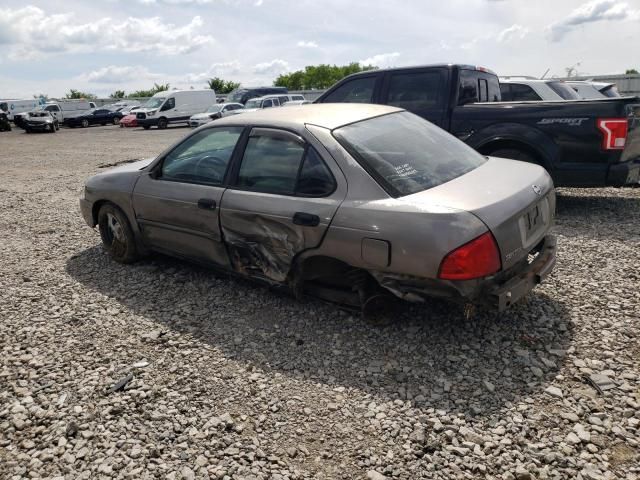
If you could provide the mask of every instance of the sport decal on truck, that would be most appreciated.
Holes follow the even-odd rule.
[[[538,125],[549,125],[560,124],[570,126],[581,126],[583,122],[589,120],[589,118],[544,118],[537,122]]]

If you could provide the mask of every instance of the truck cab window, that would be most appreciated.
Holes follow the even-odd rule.
[[[478,89],[478,77],[474,71],[466,70],[460,70],[459,90],[458,97],[458,105],[461,106],[470,103],[478,102],[479,98]]]

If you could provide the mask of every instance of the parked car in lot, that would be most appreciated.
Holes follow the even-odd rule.
[[[587,81],[567,81],[566,83],[575,90],[579,97],[583,99],[599,99],[605,97],[616,98],[621,96],[617,89],[616,83],[611,83]]]
[[[0,109],[0,131],[11,131],[11,126],[8,117],[7,113],[4,110]]]
[[[50,101],[38,106],[34,111],[44,111],[49,112],[52,116],[56,118],[58,122],[64,124],[66,120],[83,114],[89,110],[96,108],[95,103],[91,101],[72,99]],[[20,121],[17,114],[13,121],[18,125]],[[19,114],[24,117],[27,117],[27,112]]]
[[[258,110],[275,107],[281,107],[280,101],[277,96],[268,95],[263,97],[256,98],[249,100],[245,103],[245,107],[243,113],[253,112]]]
[[[246,104],[247,101],[254,98],[262,97],[268,95],[288,95],[288,89],[284,87],[256,87],[246,88],[242,88],[239,88],[229,93],[226,98],[226,102],[230,102]]]
[[[292,106],[296,106],[308,104],[309,104],[313,103],[307,100],[293,100],[285,103],[283,106],[289,107]]]
[[[581,98],[567,83],[560,80],[551,79],[543,80],[530,77],[500,77],[500,88],[502,101],[550,101],[577,100]]]
[[[498,78],[491,70],[465,65],[434,65],[426,66],[368,71],[352,75],[340,81],[321,96],[315,103],[353,102],[386,104],[405,108],[443,128],[485,155],[516,159],[544,166],[553,178],[556,185],[577,187],[618,186],[638,183],[640,175],[640,100],[636,98],[610,98],[598,100],[515,102],[502,102]]]
[[[44,132],[55,133],[59,128],[59,121],[47,111],[33,111],[27,113],[18,124],[20,128],[24,129],[26,133],[39,132]]]
[[[209,107],[206,112],[194,115],[189,120],[189,125],[195,128],[215,120],[231,115],[238,114],[244,109],[244,105],[237,103],[224,103],[220,104],[216,104]]]
[[[119,112],[115,112],[107,109],[96,109],[87,111],[77,116],[65,119],[64,125],[70,127],[77,127],[79,126],[85,128],[91,125],[105,125],[109,124],[118,125],[123,115]]]
[[[554,220],[555,194],[550,176],[539,165],[482,156],[459,140],[421,118],[398,108],[376,105],[310,105],[227,117],[202,127],[154,159],[129,164],[92,177],[86,183],[80,206],[84,218],[91,227],[98,225],[104,247],[116,261],[127,263],[150,251],[165,252],[273,284],[287,286],[297,293],[307,292],[367,310],[381,298],[396,297],[417,302],[435,295],[461,302],[475,302],[503,309],[520,299],[546,277],[554,266],[556,244],[549,232]]]
[[[216,104],[216,95],[214,91],[210,89],[203,90],[184,90],[164,91],[156,93],[137,113],[137,123],[145,129],[149,129],[153,126],[157,126],[160,129],[164,129],[170,124],[177,124],[181,123],[188,124],[190,117],[199,113],[203,113],[211,105]]]
[[[123,115],[123,116],[120,120],[119,124],[121,128],[128,127],[138,127],[137,120],[137,111],[142,107],[138,106],[133,106],[131,107],[126,107],[120,111]]]
[[[38,104],[38,101],[34,99],[23,100],[17,99],[0,99],[0,110],[3,110],[7,116],[8,120],[12,121],[14,120],[14,116],[23,113],[30,111],[36,108]]]

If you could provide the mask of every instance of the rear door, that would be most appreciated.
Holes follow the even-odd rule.
[[[133,194],[133,206],[144,243],[151,248],[227,267],[229,262],[222,240],[219,223],[219,211],[227,170],[244,127],[221,127],[207,129],[196,133],[170,151],[154,168],[149,174],[142,175],[135,186]]]
[[[396,70],[386,73],[383,82],[381,98],[381,103],[405,109],[444,128],[445,124],[447,99],[448,69],[444,68],[427,68],[419,69]]]
[[[319,246],[326,231],[336,211],[346,194],[346,183],[333,159],[318,145],[312,146],[297,135],[288,131],[269,128],[253,128],[247,141],[241,161],[236,167],[231,184],[224,194],[221,209],[221,224],[225,242],[228,248],[233,268],[240,273],[266,279],[275,282],[285,282],[294,257],[302,251]]]

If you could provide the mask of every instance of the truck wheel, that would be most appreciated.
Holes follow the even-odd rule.
[[[167,119],[163,118],[159,118],[157,126],[158,126],[158,129],[166,129],[168,124],[168,123]]]
[[[83,119],[81,123],[81,124],[83,128],[87,128],[89,125],[89,121],[87,119]]]
[[[538,164],[535,158],[530,154],[521,150],[513,148],[505,148],[503,149],[498,149],[487,154],[490,156],[517,160],[531,163]]]
[[[104,248],[114,260],[120,263],[133,263],[138,257],[134,235],[126,216],[119,208],[112,204],[106,204],[100,208],[98,215],[98,224],[101,237]]]
[[[149,130],[150,128],[150,126],[149,125],[145,125],[142,127],[146,130]]]

